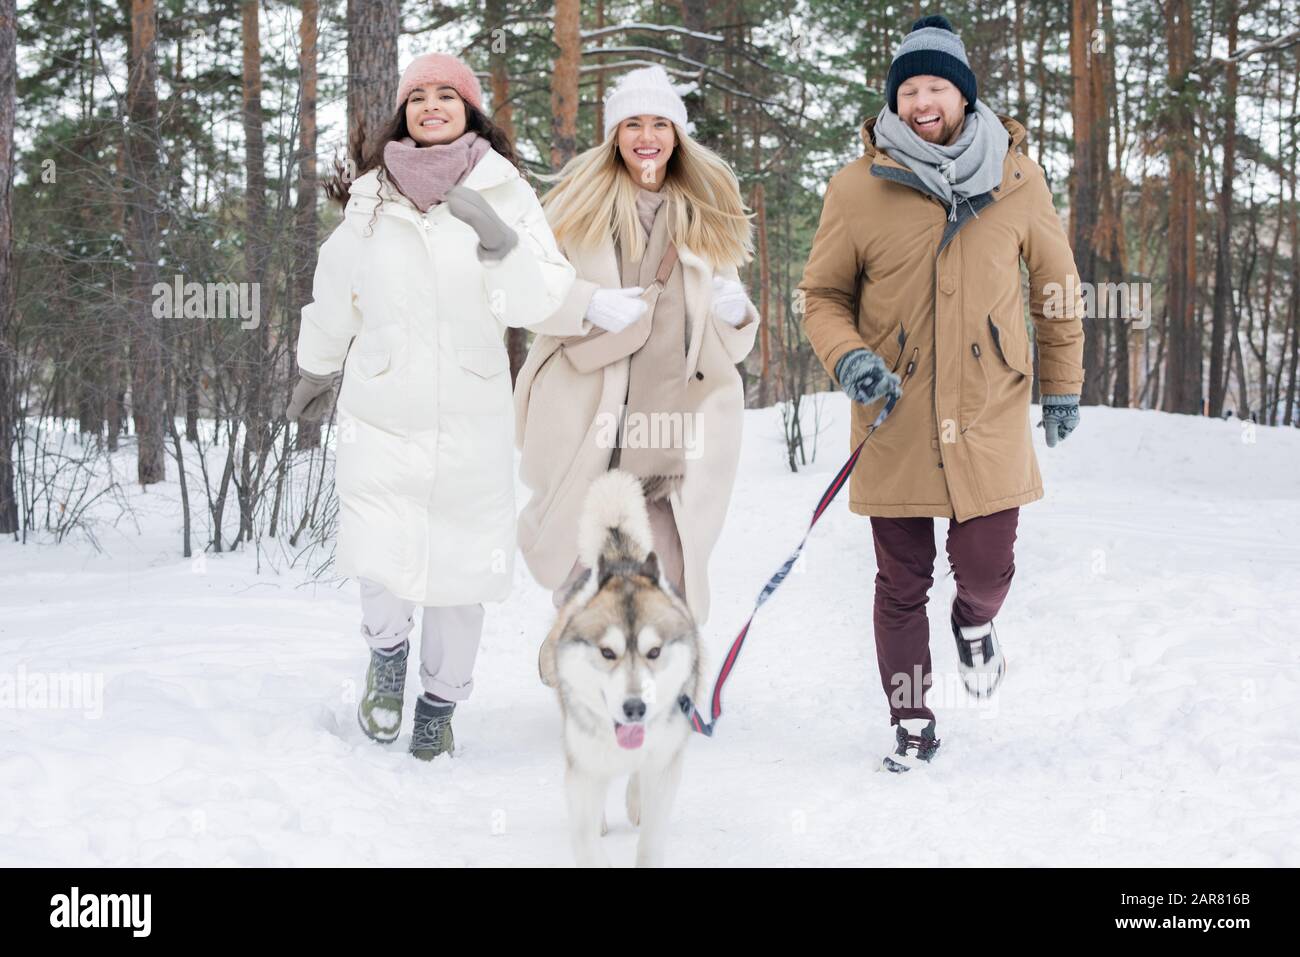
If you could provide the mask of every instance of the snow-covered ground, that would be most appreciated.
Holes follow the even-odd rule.
[[[874,559],[867,520],[849,514],[844,495],[814,532],[800,567],[759,615],[726,695],[717,737],[692,740],[668,856],[673,865],[1300,865],[1300,431],[1140,411],[1085,408],[1081,430],[1051,451],[1035,429],[1047,498],[1022,510],[1015,582],[998,624],[1011,667],[994,703],[976,708],[955,690],[954,653],[943,612],[932,619],[941,755],[929,770],[902,776],[874,772],[891,739],[869,628]],[[83,544],[0,545],[0,677],[12,695],[0,709],[0,864],[89,865],[568,865],[558,708],[536,677],[536,648],[550,621],[549,595],[529,580],[521,561],[513,598],[490,609],[473,698],[456,713],[457,756],[424,765],[405,754],[406,736],[385,749],[363,738],[353,714],[365,664],[355,585],[312,586],[301,571],[260,571],[251,553],[181,559],[174,484],[130,494],[141,526],[100,533],[103,555]],[[710,676],[764,581],[799,539],[815,502],[847,453],[847,400],[825,395],[818,462],[796,476],[787,471],[776,410],[747,412],[743,458],[728,527],[714,556]],[[635,839],[615,787],[609,796],[609,850],[615,863],[631,863]],[[35,688],[79,675],[80,707],[42,707]],[[940,576],[931,600],[943,610],[954,585]],[[413,667],[406,711],[418,686]]]

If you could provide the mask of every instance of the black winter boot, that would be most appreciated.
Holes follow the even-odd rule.
[[[883,759],[881,769],[892,772],[904,772],[929,763],[937,752],[941,741],[935,737],[935,721],[923,718],[903,718],[896,726],[896,746],[894,752]]]
[[[419,759],[429,761],[444,753],[452,754],[454,746],[451,719],[455,706],[454,702],[433,701],[427,694],[421,694],[416,701],[414,723],[410,747],[411,754]]]

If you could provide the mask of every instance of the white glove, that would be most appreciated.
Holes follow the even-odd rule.
[[[717,318],[733,327],[741,325],[748,315],[749,299],[744,287],[740,282],[723,278],[719,276],[713,276],[713,297],[711,311]]]
[[[643,317],[647,309],[646,303],[638,297],[645,291],[639,286],[617,289],[600,288],[593,294],[586,312],[586,318],[595,325],[611,333],[619,333]]]

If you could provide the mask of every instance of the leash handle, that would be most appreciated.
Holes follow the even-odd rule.
[[[848,480],[866,443],[894,409],[901,395],[901,385],[907,383],[914,371],[919,350],[915,349],[900,383],[900,393],[890,396],[868,429],[867,433],[839,470],[820,498],[805,533],[795,549],[763,587],[747,620],[728,650],[715,681],[710,704],[710,720],[707,721],[687,695],[682,695],[677,703],[690,722],[693,731],[711,738],[722,712],[721,699],[722,690],[731,673],[755,616],[760,608],[783,583],[802,552],[812,530]]]

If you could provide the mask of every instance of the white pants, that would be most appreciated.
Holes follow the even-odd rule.
[[[420,679],[424,691],[448,701],[462,701],[468,698],[473,688],[472,672],[482,632],[484,609],[482,604],[450,606],[425,606],[422,614],[420,660]],[[360,582],[362,609],[362,635],[372,649],[389,649],[406,641],[413,628],[414,603],[396,597],[379,584],[363,578]]]

